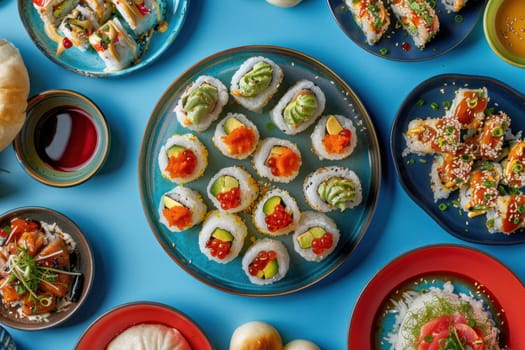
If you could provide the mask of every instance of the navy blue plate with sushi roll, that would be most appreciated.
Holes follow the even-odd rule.
[[[390,14],[390,25],[380,40],[372,46],[368,44],[362,30],[356,23],[349,8],[343,0],[327,0],[333,16],[344,33],[361,48],[377,56],[394,61],[419,61],[431,59],[444,54],[455,48],[471,33],[483,12],[485,0],[471,0],[458,12],[447,11],[441,0],[436,0],[428,3],[435,3],[434,9],[439,19],[440,27],[436,35],[426,45],[424,49],[419,49],[414,42],[399,24],[386,1],[382,0]]]
[[[483,244],[503,245],[525,243],[525,230],[522,228],[509,235],[499,232],[489,233],[487,215],[481,215],[470,217],[460,206],[458,191],[451,192],[447,198],[434,201],[434,194],[431,187],[430,175],[433,155],[423,155],[407,152],[406,135],[409,123],[416,118],[439,118],[445,115],[447,109],[455,95],[455,91],[460,88],[476,89],[484,87],[488,90],[489,101],[487,107],[495,113],[503,110],[511,119],[510,132],[519,138],[525,128],[525,123],[521,117],[525,99],[524,95],[507,85],[490,77],[453,74],[445,74],[436,76],[424,81],[414,88],[400,106],[391,130],[391,151],[399,181],[409,196],[449,233],[465,241]],[[505,187],[499,188],[501,195],[505,194]]]
[[[201,60],[176,79],[159,100],[151,115],[144,134],[139,159],[139,183],[143,207],[150,226],[158,241],[169,256],[187,272],[204,283],[233,294],[267,297],[291,293],[315,284],[334,271],[347,259],[365,234],[374,212],[379,191],[381,161],[376,133],[368,113],[353,90],[327,67],[315,59],[294,50],[272,46],[244,46],[219,52]],[[199,231],[203,225],[199,224],[176,234],[159,221],[159,207],[165,193],[177,185],[162,175],[158,160],[161,148],[173,133],[187,133],[191,131],[178,122],[174,112],[175,107],[188,85],[203,75],[213,76],[229,87],[233,75],[243,62],[253,56],[265,56],[283,68],[284,79],[274,96],[261,112],[250,111],[230,97],[219,118],[206,130],[195,134],[208,150],[208,165],[202,177],[183,185],[201,193],[209,211],[216,209],[207,194],[207,186],[213,176],[223,167],[242,166],[264,189],[275,187],[288,191],[295,199],[301,211],[312,210],[307,204],[303,192],[303,182],[306,176],[315,169],[331,165],[342,165],[352,169],[361,179],[363,200],[358,206],[341,212],[337,210],[326,213],[337,223],[341,237],[334,250],[321,263],[308,262],[295,252],[291,234],[274,237],[285,245],[290,257],[289,269],[283,279],[266,285],[252,284],[242,267],[242,260],[245,253],[256,240],[268,237],[257,230],[253,222],[250,208],[239,213],[249,230],[239,255],[225,265],[209,259],[199,248]],[[310,136],[313,125],[303,132],[295,135],[286,135],[273,124],[269,114],[270,110],[293,84],[300,79],[311,79],[324,91],[326,98],[325,112],[342,114],[353,120],[357,130],[358,145],[348,158],[339,161],[319,160],[312,154]],[[278,183],[259,176],[254,168],[252,155],[248,159],[238,160],[226,157],[216,148],[212,140],[216,127],[224,116],[233,112],[243,113],[256,125],[262,138],[273,137],[290,140],[301,150],[303,163],[296,178],[288,183]],[[258,200],[264,192],[260,190]]]
[[[53,3],[54,2],[40,0],[30,1],[18,0],[18,7],[19,15],[29,35],[39,49],[53,62],[69,70],[81,75],[92,77],[115,77],[125,75],[136,71],[150,64],[165,52],[181,31],[187,15],[189,3],[187,0],[158,0],[160,10],[163,14],[163,18],[146,32],[141,34],[136,34],[115,7],[105,16],[109,16],[107,20],[100,20],[100,29],[104,28],[110,21],[116,18],[122,30],[118,31],[118,35],[112,40],[104,38],[102,45],[85,43],[86,51],[81,50],[69,39],[64,40],[64,35],[61,30],[57,28],[56,35],[44,21],[45,16],[40,15],[37,4]],[[108,56],[114,50],[108,50],[106,45],[111,42],[119,46],[117,57],[111,56],[109,65],[99,56],[98,51],[103,51],[103,45]],[[88,3],[112,3],[100,0],[92,0]],[[63,20],[63,17],[55,27],[59,28]],[[127,44],[133,41],[136,43],[129,48]],[[90,33],[95,30],[94,26],[88,29]],[[124,58],[127,62],[118,62]],[[84,20],[81,16],[75,19]],[[126,38],[126,40],[118,40],[118,38]],[[83,9],[89,5],[82,5]],[[90,11],[94,14],[97,11]]]

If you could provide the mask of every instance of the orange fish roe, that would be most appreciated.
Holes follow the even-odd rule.
[[[273,155],[267,160],[267,164],[271,169],[273,176],[290,176],[294,174],[298,169],[300,165],[301,161],[300,157],[292,150],[288,148],[284,148],[279,155]]]
[[[181,230],[187,227],[191,224],[192,215],[191,211],[187,208],[183,206],[176,206],[169,208],[163,208],[163,214],[167,221],[170,226],[176,227]]]
[[[223,141],[227,145],[230,153],[236,155],[240,154],[244,154],[250,151],[253,147],[256,142],[255,134],[252,129],[243,125],[236,128],[227,135],[221,137]]]
[[[197,164],[197,158],[193,152],[189,149],[185,149],[185,150],[173,156],[169,157],[167,167],[166,165],[166,170],[172,178],[185,177],[193,173]]]
[[[344,152],[345,148],[349,146],[351,142],[352,136],[351,131],[347,129],[343,129],[339,134],[334,135],[326,134],[323,139],[322,142],[324,146],[327,153],[334,154],[340,154]]]

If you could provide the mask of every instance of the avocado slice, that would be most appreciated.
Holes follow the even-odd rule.
[[[182,146],[178,145],[173,145],[167,150],[167,154],[168,158],[177,156],[186,149]]]
[[[265,279],[269,279],[275,276],[278,272],[279,268],[278,263],[276,259],[269,261],[262,271],[263,271],[263,278]]]
[[[282,200],[281,197],[277,196],[274,196],[270,198],[263,204],[263,211],[266,215],[270,215],[274,212],[277,205],[281,204]]]
[[[227,133],[225,134],[229,134],[234,130],[244,125],[244,124],[234,117],[231,117],[227,119],[224,124],[224,131]]]
[[[214,196],[216,197],[219,193],[227,192],[233,188],[235,187],[239,187],[239,183],[237,179],[232,176],[228,175],[224,175],[217,178],[210,188],[210,193]]]
[[[221,228],[216,228],[213,232],[211,236],[224,242],[229,242],[233,241],[233,235],[228,231]]]
[[[57,5],[53,8],[53,16],[56,18],[60,18],[64,16],[66,14],[64,13],[71,5],[71,0],[66,0],[61,3]]]
[[[306,249],[311,247],[312,245],[313,240],[317,238],[321,238],[326,232],[323,228],[317,226],[311,228],[300,235],[297,238],[299,245],[302,249]]]
[[[162,197],[163,203],[163,205],[167,208],[169,209],[176,206],[183,206],[182,204],[170,197],[166,195]]]
[[[329,135],[337,135],[344,129],[335,116],[331,115],[327,120],[326,125],[326,130]]]

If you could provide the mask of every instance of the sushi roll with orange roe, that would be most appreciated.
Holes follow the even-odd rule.
[[[298,175],[302,162],[301,154],[297,146],[289,140],[270,137],[261,141],[254,155],[253,160],[254,166],[258,174],[263,177],[267,178],[272,181],[286,183],[290,182]]]
[[[326,115],[321,118],[311,134],[312,147],[314,152],[320,159],[339,160],[343,159],[351,155],[357,145],[357,137],[356,130],[351,120],[341,115]]]
[[[163,194],[160,201],[159,208],[159,221],[167,227],[171,232],[182,232],[200,223],[206,214],[207,208],[200,193],[191,189],[184,187],[178,186],[173,189]]]
[[[222,154],[228,157],[241,160],[246,158],[255,151],[260,137],[258,130],[254,123],[243,114],[239,113],[230,113],[220,121],[216,127],[213,142]]]

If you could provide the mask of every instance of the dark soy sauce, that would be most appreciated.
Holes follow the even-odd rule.
[[[87,163],[96,151],[98,140],[98,136],[96,127],[88,114],[83,110],[74,106],[63,106],[51,110],[44,115],[37,123],[34,137],[36,150],[40,158],[55,170],[69,172],[78,170]]]

